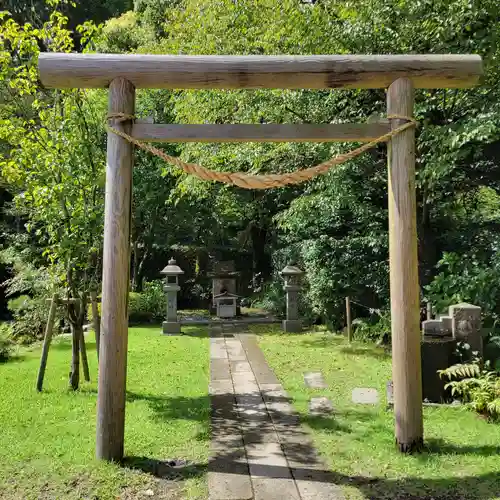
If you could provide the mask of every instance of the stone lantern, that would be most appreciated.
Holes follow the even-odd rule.
[[[302,322],[299,318],[298,309],[298,294],[301,288],[301,276],[305,273],[297,267],[292,265],[288,265],[280,272],[284,279],[284,289],[286,296],[286,318],[283,322],[283,331],[293,333],[302,331]]]
[[[179,276],[185,273],[177,264],[175,260],[172,258],[168,261],[168,265],[160,273],[165,275],[165,281],[164,290],[167,296],[167,316],[166,321],[163,322],[163,334],[178,334],[181,330],[177,315],[177,294],[180,289],[178,282]]]

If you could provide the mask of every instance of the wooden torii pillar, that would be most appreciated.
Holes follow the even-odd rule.
[[[476,85],[482,72],[482,59],[476,55],[270,56],[217,56],[72,54],[44,53],[39,56],[40,77],[44,86],[59,88],[109,88],[109,114],[134,115],[135,88],[204,89],[241,89],[270,88],[291,89],[388,88],[387,103],[390,122],[353,124],[181,125],[132,123],[132,120],[110,120],[112,125],[140,140],[166,142],[317,141],[344,141],[367,142],[397,127],[413,114],[414,88],[460,88]],[[414,129],[408,129],[391,140],[389,146],[389,231],[395,434],[398,449],[406,452],[419,449],[423,441],[422,402],[415,188],[415,152]],[[127,304],[130,249],[129,240],[133,146],[111,132],[108,136],[106,183],[101,337],[97,415],[96,457],[108,460],[119,460],[123,457],[124,439],[127,340]]]

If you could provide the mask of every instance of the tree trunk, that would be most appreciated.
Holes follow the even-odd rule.
[[[80,352],[80,340],[83,334],[82,330],[78,328],[78,326],[71,322],[72,344],[72,351],[71,370],[69,376],[69,384],[72,390],[76,391],[79,387],[79,376],[80,378],[79,368],[80,360],[79,362]]]
[[[132,291],[137,292],[137,280],[139,263],[138,246],[138,242],[135,238],[132,244],[132,255],[133,253],[132,262],[132,272],[131,287]]]
[[[135,291],[139,293],[143,291],[143,283],[144,265],[146,261],[149,254],[150,253],[146,250],[140,260],[137,268],[136,283],[136,287]]]
[[[251,231],[254,275],[260,272],[264,281],[269,278],[271,270],[271,261],[269,256],[266,251],[266,243],[268,232],[267,228],[259,227],[252,223]]]

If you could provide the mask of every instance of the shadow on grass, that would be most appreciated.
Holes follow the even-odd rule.
[[[394,479],[382,476],[372,476],[368,474],[350,475],[328,470],[323,465],[310,440],[299,424],[298,416],[290,412],[281,404],[289,399],[269,393],[263,394],[267,409],[263,408],[261,396],[250,394],[239,403],[241,414],[249,414],[251,418],[241,420],[234,410],[235,399],[232,393],[213,395],[210,402],[210,416],[212,424],[212,440],[224,445],[215,447],[216,452],[207,464],[201,463],[193,464],[148,457],[127,456],[122,463],[124,467],[139,470],[165,480],[177,480],[203,476],[209,471],[239,476],[249,475],[246,463],[245,449],[241,444],[241,438],[250,446],[265,442],[266,431],[274,429],[265,418],[268,411],[273,424],[279,427],[281,446],[291,466],[293,477],[313,483],[330,483],[333,489],[342,486],[355,488],[366,498],[378,500],[388,499],[405,500],[457,500],[462,499],[477,500],[496,497],[500,491],[500,484],[497,471],[472,476],[431,478],[400,477]],[[132,393],[128,392],[127,397],[128,401],[145,400],[159,417],[168,421],[174,419],[191,419],[207,423],[207,430],[200,438],[208,441],[208,396],[190,398],[178,397],[172,398]],[[355,433],[354,421],[369,422],[374,416],[368,411],[348,410],[339,414],[352,421],[352,427],[336,421],[335,417],[321,417],[301,416],[300,420],[314,428],[319,428],[333,432]],[[499,453],[499,448],[494,446],[456,446],[441,440],[428,440],[428,453],[413,456],[414,460],[425,460],[433,455],[450,453],[488,456]],[[258,464],[258,476],[272,478],[289,477],[290,469],[286,466]]]
[[[59,338],[52,342],[49,350],[64,351],[71,351],[72,347],[71,337],[64,338]],[[87,339],[85,339],[85,345],[87,352],[94,351],[96,350],[96,346],[95,341],[90,341]]]
[[[204,476],[208,468],[208,464],[192,464],[174,459],[160,460],[148,457],[138,456],[127,456],[122,460],[121,465],[127,468],[135,470],[139,470],[143,472],[165,480],[184,480],[190,478]]]
[[[168,421],[174,419],[196,420],[207,423],[208,430],[209,408],[209,396],[191,397],[176,397],[160,396],[149,394],[143,394],[127,391],[126,396],[127,402],[142,401],[146,401],[148,405],[153,411],[156,417]]]
[[[341,347],[340,350],[343,353],[361,356],[366,356],[382,360],[390,358],[390,353],[386,350],[382,350],[382,348],[376,348],[367,346],[367,347],[347,345]]]
[[[425,440],[425,450],[430,454],[441,454],[464,455],[486,456],[499,455],[500,453],[500,444],[497,446],[490,445],[468,446],[457,446],[442,439],[436,438],[430,438]],[[417,459],[421,458],[426,459],[425,455],[414,455]],[[500,492],[500,475],[499,477],[499,494]]]
[[[25,355],[21,354],[10,354],[9,357],[5,358],[0,358],[0,365],[12,364],[24,361],[28,358]]]

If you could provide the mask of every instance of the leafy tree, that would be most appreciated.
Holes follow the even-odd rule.
[[[88,291],[97,280],[101,245],[104,172],[103,93],[95,92],[84,93],[78,90],[46,93],[38,87],[36,64],[40,40],[49,40],[50,49],[60,51],[72,51],[73,44],[66,17],[56,10],[40,30],[28,24],[20,25],[4,14],[0,35],[2,42],[0,77],[3,88],[9,88],[11,99],[1,111],[0,138],[8,152],[0,161],[2,177],[14,194],[13,204],[25,220],[25,227],[35,240],[38,247],[43,250],[42,257],[50,267],[55,287],[63,286],[68,297],[80,299],[80,307],[74,303],[68,305],[68,316],[73,332],[73,340],[77,345],[81,337]],[[29,107],[30,112],[17,116],[8,116],[8,110],[20,102]],[[73,388],[78,388],[78,371],[73,371],[70,381]]]

